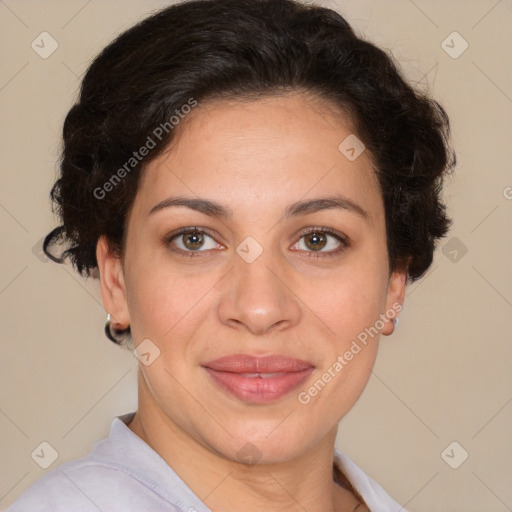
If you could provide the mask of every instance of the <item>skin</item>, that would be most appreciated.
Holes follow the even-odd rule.
[[[171,148],[147,167],[128,218],[126,243],[122,259],[111,253],[103,236],[97,246],[103,303],[118,327],[130,325],[135,347],[147,338],[159,348],[161,354],[148,366],[139,363],[139,408],[129,428],[151,446],[213,511],[334,511],[365,510],[351,493],[332,482],[333,450],[339,421],[351,409],[367,384],[377,353],[379,335],[374,338],[305,406],[296,399],[299,391],[308,389],[350,346],[354,338],[394,305],[403,303],[406,279],[405,271],[389,272],[383,202],[368,150],[351,162],[337,148],[352,131],[350,119],[314,97],[296,93],[247,102],[222,100],[198,105],[185,119]],[[276,401],[265,405],[245,403],[221,390],[200,364],[222,356],[241,353],[256,355],[281,354],[311,362],[316,367],[304,385]],[[282,220],[284,209],[293,202],[335,195],[342,195],[366,211],[366,217],[350,209],[330,208]],[[217,218],[184,206],[166,208],[147,216],[152,207],[168,197],[178,196],[213,200],[232,210],[232,218]],[[185,227],[209,228],[214,238],[204,235],[204,245],[189,258],[171,249],[194,250],[186,234],[165,245],[166,235]],[[309,228],[330,228],[348,239],[348,247],[328,257],[341,243],[328,233],[320,253],[309,247],[300,231]],[[235,250],[248,235],[255,239],[264,251],[253,263],[247,263]],[[247,442],[254,444],[261,458],[254,464],[243,464],[236,454]],[[387,336],[393,332],[394,324],[389,318],[380,331]]]

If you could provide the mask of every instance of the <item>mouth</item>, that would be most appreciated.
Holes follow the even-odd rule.
[[[202,365],[211,377],[216,386],[231,396],[247,403],[262,404],[273,402],[286,395],[299,386],[306,380],[315,368],[310,362],[278,355],[259,357],[242,354],[238,354],[214,360]]]

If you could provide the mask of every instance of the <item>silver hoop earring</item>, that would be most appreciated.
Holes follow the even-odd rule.
[[[113,328],[111,329],[111,317],[109,313],[107,313],[107,318],[105,324],[104,331],[107,338],[111,341],[117,344],[120,344],[121,342],[123,332],[121,330],[120,332]],[[114,334],[111,332],[114,331]]]
[[[110,329],[111,322],[110,319],[110,314],[107,314],[107,320],[106,320],[104,329],[106,337],[111,341],[115,343],[117,343],[117,340],[113,337],[111,332]]]

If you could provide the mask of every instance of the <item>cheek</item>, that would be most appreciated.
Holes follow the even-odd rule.
[[[326,294],[317,297],[316,310],[325,325],[329,326],[329,335],[323,337],[322,355],[316,380],[298,396],[299,402],[313,407],[318,411],[319,427],[324,423],[341,419],[351,408],[361,395],[370,377],[376,358],[380,333],[374,329],[381,312],[382,297],[375,288],[363,286],[371,284],[347,279],[341,284],[332,283]],[[325,417],[331,418],[326,422]]]
[[[127,285],[128,293],[128,304],[133,327],[133,334],[135,342],[147,338],[154,340],[163,349],[167,344],[172,337],[174,346],[176,338],[184,336],[205,316],[205,309],[212,306],[208,302],[208,292],[214,288],[216,280],[207,273],[184,276],[171,271],[168,265],[159,265],[154,262],[147,265],[145,270],[141,268],[135,269]]]
[[[303,292],[307,298],[307,303],[329,329],[327,332],[337,340],[337,348],[341,349],[365,329],[375,324],[383,310],[386,299],[386,271],[362,262],[360,264],[348,266],[340,271],[334,276],[316,287],[310,287]]]
[[[331,281],[318,306],[318,310],[323,312],[325,322],[334,332],[333,337],[334,341],[330,357],[324,361],[322,381],[329,381],[330,391],[320,398],[320,402],[325,401],[336,404],[332,414],[344,414],[349,410],[362,393],[369,379],[376,359],[381,327],[380,315],[384,313],[387,285],[387,258],[376,250],[374,257],[360,258],[357,264],[351,265],[337,275],[337,280]]]

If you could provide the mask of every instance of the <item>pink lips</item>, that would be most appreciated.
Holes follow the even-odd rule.
[[[236,354],[211,361],[202,365],[222,388],[241,400],[251,403],[260,404],[266,403],[276,400],[285,395],[304,382],[314,369],[313,365],[305,361],[278,355],[259,357],[242,354]]]

